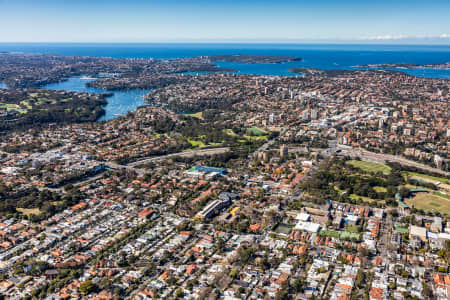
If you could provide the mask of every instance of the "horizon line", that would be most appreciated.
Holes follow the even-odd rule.
[[[256,44],[291,45],[312,45],[316,44],[337,45],[375,45],[398,46],[442,46],[450,46],[450,43],[438,43],[437,41],[432,43],[428,42],[429,43],[415,41],[407,42],[409,41],[377,40],[379,41],[371,40],[363,40],[321,41],[317,40],[305,41],[251,41],[247,40],[239,41],[238,40],[234,41],[222,40],[224,41],[104,41],[100,42],[86,41],[0,41],[0,44]]]

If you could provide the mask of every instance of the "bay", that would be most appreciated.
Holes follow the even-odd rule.
[[[39,53],[72,56],[98,56],[118,58],[149,58],[164,59],[223,54],[252,54],[282,56],[299,56],[303,60],[293,62],[274,64],[251,64],[227,62],[217,62],[218,67],[236,69],[242,74],[253,74],[283,76],[298,76],[298,74],[290,73],[289,69],[298,67],[302,68],[335,69],[352,70],[355,65],[397,63],[431,64],[436,63],[450,62],[450,46],[402,45],[378,45],[286,44],[181,44],[174,43],[168,44],[124,44],[120,43],[112,44],[80,43],[0,43],[0,52]],[[143,97],[151,90],[128,90],[124,91],[113,91],[113,96],[107,98],[108,103],[105,107],[105,115],[99,120],[108,120],[134,110],[139,106],[146,104]],[[73,77],[63,82],[47,85],[42,88],[80,92],[99,93],[110,92],[102,89],[85,87],[85,84],[89,81],[80,77]],[[434,78],[450,78],[450,70],[428,69],[390,69],[400,71],[416,76]],[[6,86],[0,83],[0,87],[6,88]]]
[[[134,111],[137,107],[146,105],[146,103],[143,96],[150,92],[150,90],[132,90],[116,91],[112,92],[101,89],[89,87],[86,87],[85,83],[96,79],[82,79],[82,77],[72,77],[65,81],[44,86],[43,88],[54,90],[61,90],[77,92],[98,93],[112,93],[113,95],[107,98],[108,104],[104,107],[105,111],[105,115],[100,118],[99,121],[112,119],[118,116],[123,115],[130,111]]]

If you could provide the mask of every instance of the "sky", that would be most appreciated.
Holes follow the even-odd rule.
[[[190,0],[58,0],[0,0],[0,42],[338,42],[385,43],[450,44],[450,0],[357,0],[298,0],[294,1],[280,0]]]

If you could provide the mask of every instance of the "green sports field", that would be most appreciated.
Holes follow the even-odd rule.
[[[414,197],[410,199],[406,199],[406,203],[410,206],[414,206],[417,209],[421,209],[429,211],[434,210],[443,213],[450,214],[450,199],[436,195],[428,193],[417,193]]]
[[[383,164],[365,161],[353,160],[351,160],[346,163],[353,165],[355,167],[362,169],[363,171],[370,172],[375,172],[373,173],[381,172],[384,174],[388,174],[391,172],[391,168],[388,166]]]

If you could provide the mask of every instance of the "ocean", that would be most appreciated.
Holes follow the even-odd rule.
[[[237,69],[241,74],[256,74],[282,76],[298,76],[288,71],[292,67],[308,67],[322,69],[354,69],[353,66],[365,64],[401,63],[428,64],[450,62],[450,46],[400,45],[360,45],[286,44],[90,44],[80,43],[62,44],[52,43],[48,44],[8,43],[0,43],[0,52],[38,53],[55,54],[67,56],[99,56],[119,58],[150,58],[163,59],[221,54],[253,54],[283,56],[300,56],[303,61],[277,64],[252,64],[221,62],[217,63],[220,67]],[[108,98],[108,103],[105,108],[106,114],[100,120],[108,120],[125,113],[135,110],[138,106],[145,105],[143,97],[150,90],[128,90],[126,91],[115,91],[113,96]],[[75,76],[64,82],[44,86],[44,88],[59,90],[93,92],[108,92],[100,89],[89,88],[84,85],[88,81]],[[426,69],[399,70],[414,76],[436,78],[450,78],[450,70]]]
[[[450,62],[450,46],[402,45],[383,45],[293,44],[164,44],[106,44],[68,43],[64,44],[52,43],[0,43],[0,52],[46,53],[62,55],[95,56],[102,56],[118,58],[157,58],[161,59],[221,54],[254,54],[283,56],[298,56],[302,58],[302,62],[294,62],[279,64],[247,64],[219,62],[218,66],[238,69],[241,73],[250,74],[279,75],[284,76],[294,75],[287,70],[294,67],[309,67],[323,69],[352,69],[353,65],[391,63],[407,63],[424,64]],[[412,75],[436,78],[450,78],[450,70],[420,69],[412,69],[410,70],[400,70]]]

